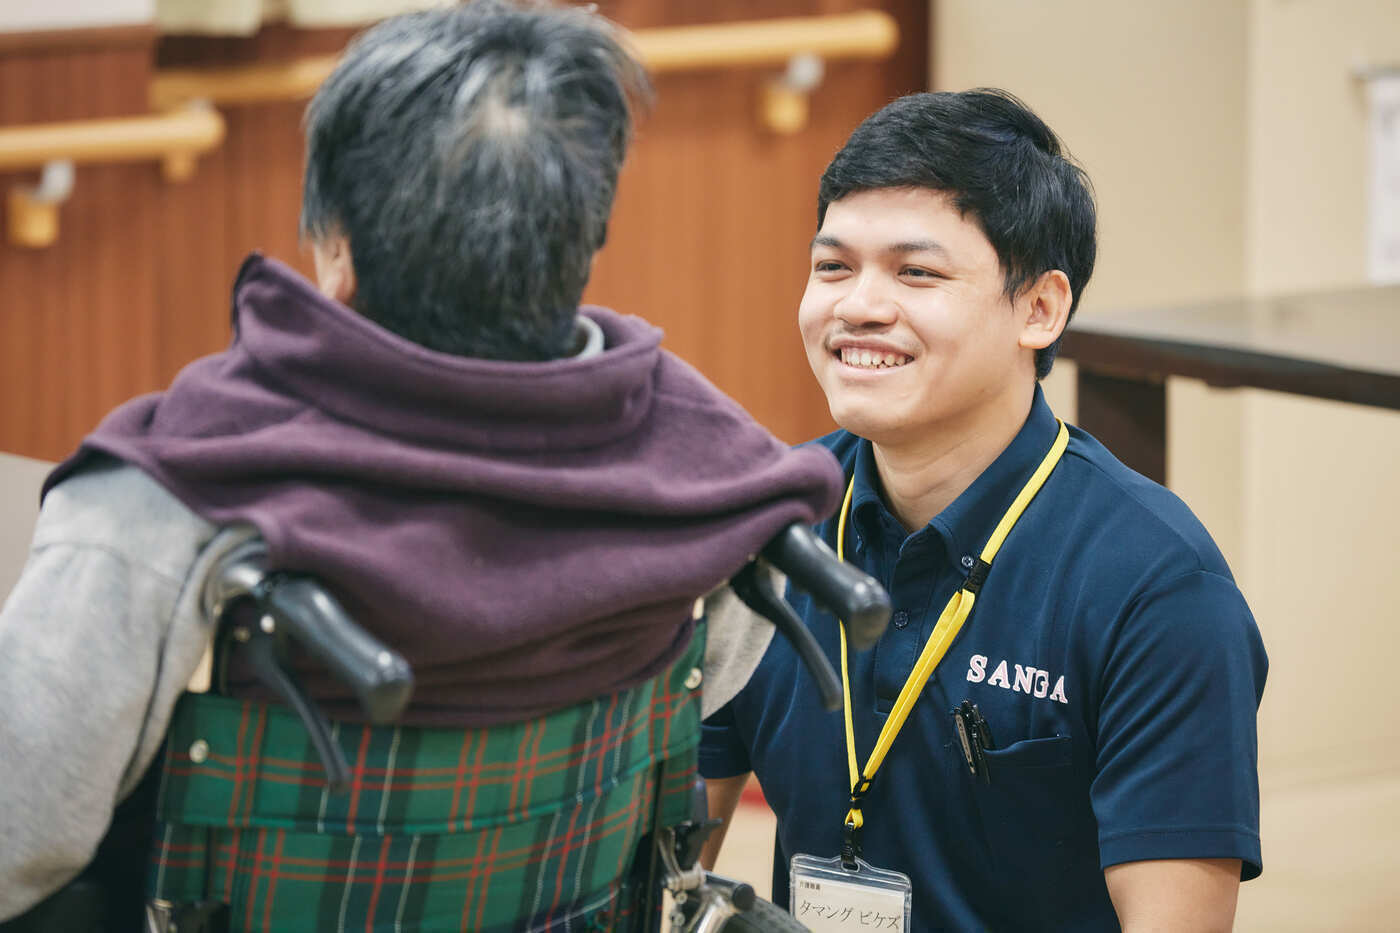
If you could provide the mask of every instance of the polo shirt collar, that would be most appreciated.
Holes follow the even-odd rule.
[[[964,556],[977,557],[1006,510],[1047,453],[1058,432],[1058,421],[1045,400],[1041,387],[1037,384],[1027,420],[1008,446],[972,484],[924,528],[914,533],[910,538],[932,534],[941,538],[949,561],[958,566]],[[871,443],[863,439],[857,447],[854,465],[851,516],[856,535],[865,540],[874,540],[900,525],[881,499],[881,488]]]

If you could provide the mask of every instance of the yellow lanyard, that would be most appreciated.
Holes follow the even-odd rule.
[[[846,818],[849,847],[852,831],[861,829],[863,822],[860,802],[933,671],[941,661],[971,612],[978,591],[985,580],[992,561],[1007,536],[1058,462],[1068,443],[1068,429],[1060,421],[1058,434],[1045,457],[1002,517],[963,584],[945,606],[914,668],[900,692],[863,772],[857,768],[844,622],[840,623],[840,633],[846,745],[851,786],[851,806]],[[854,485],[854,476],[846,492],[838,522],[837,556],[844,561],[844,542]]]

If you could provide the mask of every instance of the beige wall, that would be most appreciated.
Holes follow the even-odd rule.
[[[1060,2],[937,0],[934,6],[933,86],[946,90],[991,83],[1024,96],[1061,135],[1095,181],[1101,212],[1101,259],[1082,311],[1160,305],[1206,297],[1275,293],[1365,283],[1365,90],[1350,74],[1354,65],[1400,63],[1400,5],[1390,0],[1224,0],[1156,4],[1090,0]],[[1389,876],[1400,861],[1394,833],[1400,822],[1400,714],[1391,692],[1390,659],[1400,648],[1400,576],[1392,568],[1400,549],[1400,414],[1257,391],[1220,391],[1178,379],[1169,384],[1169,484],[1191,504],[1222,545],[1258,618],[1272,662],[1259,721],[1265,875],[1242,889],[1237,928],[1248,930],[1381,929],[1400,911],[1400,889]],[[1073,418],[1072,372],[1052,376],[1051,401]]]
[[[1079,313],[1087,315],[1104,308],[1141,307],[1244,293],[1245,164],[1247,0],[1190,0],[1161,4],[1074,0],[1050,4],[1029,0],[1004,0],[993,5],[971,0],[934,2],[933,86],[939,90],[998,85],[1021,96],[1053,127],[1093,180],[1099,204],[1100,238],[1097,266]],[[1233,566],[1240,556],[1239,490],[1219,478],[1239,476],[1237,443],[1215,448],[1212,458],[1193,457],[1194,444],[1178,443],[1179,428],[1200,423],[1200,406],[1210,404],[1216,436],[1237,437],[1239,401],[1231,396],[1209,399],[1171,386],[1169,474],[1178,490],[1185,490]],[[1073,365],[1061,363],[1046,384],[1048,398],[1062,416],[1074,418]]]
[[[1299,930],[1325,916],[1327,928],[1377,929],[1393,925],[1400,898],[1391,870],[1400,864],[1400,708],[1392,691],[1392,658],[1400,649],[1400,579],[1394,567],[1399,548],[1400,413],[1250,391],[1243,394],[1245,573],[1252,605],[1265,628],[1273,664],[1260,719],[1264,841],[1275,856],[1258,889],[1241,902],[1241,921]],[[1365,87],[1352,73],[1356,65],[1400,63],[1400,5],[1391,0],[1251,0],[1245,282],[1256,295],[1365,283],[1366,177]]]

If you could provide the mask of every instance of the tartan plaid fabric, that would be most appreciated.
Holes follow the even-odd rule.
[[[352,790],[335,796],[326,791],[321,765],[298,718],[285,708],[205,694],[187,694],[178,704],[167,743],[148,896],[175,903],[213,899],[230,904],[230,931],[532,931],[612,929],[617,915],[631,914],[622,883],[655,810],[662,825],[688,819],[699,735],[699,694],[684,683],[703,655],[703,629],[670,670],[639,686],[526,722],[475,730],[383,727],[335,724],[332,732],[352,766]]]

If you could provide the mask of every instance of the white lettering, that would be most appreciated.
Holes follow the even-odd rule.
[[[1046,698],[1049,687],[1049,676],[1047,671],[1043,670],[1035,670],[1035,687],[1032,695],[1038,698]]]
[[[1049,671],[1014,662],[1014,685],[1011,679],[1013,662],[1004,659],[998,662],[990,676],[986,675],[989,662],[988,655],[975,654],[970,657],[965,679],[975,684],[985,682],[989,685],[1040,698],[1046,698],[1066,705],[1070,704],[1065,689],[1065,678],[1063,674],[1054,680],[1053,690],[1051,686],[1052,675]]]
[[[970,657],[969,668],[966,675],[966,680],[973,683],[981,683],[985,678],[986,665],[988,658],[984,655],[977,654]]]

